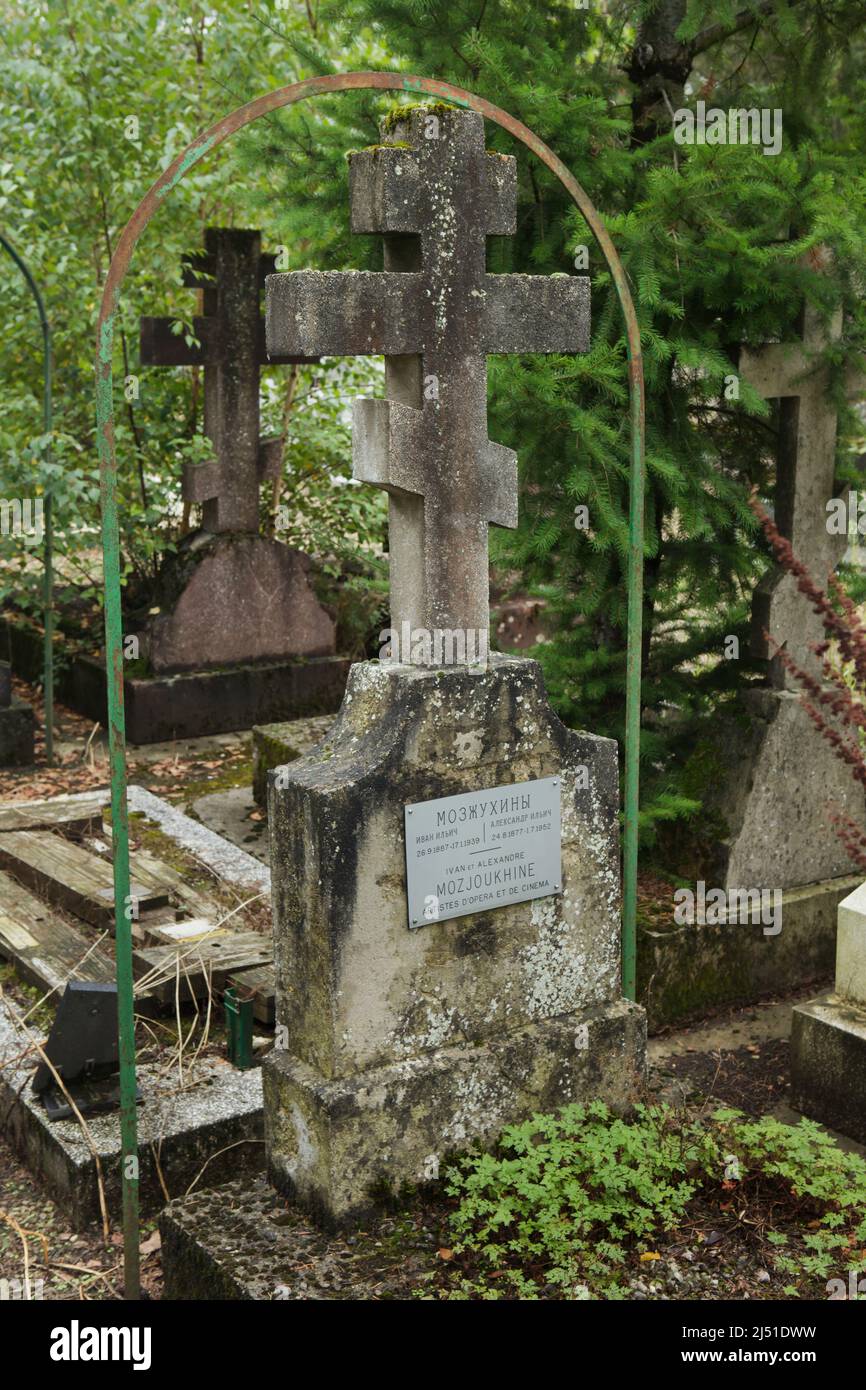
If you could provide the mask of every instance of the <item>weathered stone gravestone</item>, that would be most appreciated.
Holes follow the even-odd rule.
[[[804,1113],[861,1142],[866,1142],[866,884],[862,883],[838,905],[835,988],[831,993],[794,1008],[792,1018],[791,1059],[792,1104]]]
[[[781,533],[790,540],[795,553],[822,587],[844,555],[844,538],[827,526],[827,504],[834,495],[835,451],[838,413],[829,392],[828,373],[820,361],[829,344],[841,337],[842,311],[838,310],[827,328],[817,310],[806,304],[801,315],[802,343],[773,344],[740,353],[740,372],[764,398],[780,400],[775,519]],[[783,646],[800,666],[820,680],[822,671],[810,647],[823,639],[823,630],[807,599],[797,591],[796,581],[778,566],[770,570],[756,588],[753,603],[751,645],[754,656],[768,661],[772,687],[791,689],[796,687],[764,634],[768,632],[778,646]],[[852,376],[851,390],[860,387]]]
[[[851,873],[850,862],[829,821],[830,810],[838,810],[866,829],[866,810],[862,791],[813,725],[800,700],[798,687],[765,637],[765,632],[802,667],[821,680],[820,666],[810,648],[824,635],[807,597],[797,591],[795,579],[774,568],[758,586],[754,597],[751,642],[752,655],[767,662],[768,686],[744,692],[722,756],[728,766],[718,805],[729,832],[720,848],[717,879],[722,887],[797,889],[820,882],[819,895],[825,902],[826,943],[832,948],[836,904],[843,889],[822,883]],[[781,400],[775,523],[822,588],[843,555],[846,539],[827,528],[827,505],[834,496],[834,468],[837,419],[821,355],[842,330],[841,312],[827,329],[815,310],[806,305],[801,318],[802,343],[773,345],[741,353],[740,372],[764,397]],[[851,389],[858,384],[852,371]]]
[[[392,623],[399,660],[355,664],[337,724],[318,748],[270,776],[270,809],[276,945],[278,1047],[265,1064],[266,1142],[271,1180],[329,1222],[352,1221],[370,1208],[374,1191],[435,1178],[442,1156],[545,1108],[594,1095],[619,1103],[633,1095],[643,1075],[645,1036],[644,1012],[621,998],[617,750],[613,741],[565,729],[549,708],[536,662],[497,655],[473,663],[468,635],[489,626],[487,526],[516,524],[516,456],[487,438],[486,354],[586,351],[589,333],[588,282],[581,278],[486,274],[486,237],[515,231],[516,161],[485,151],[483,118],[473,113],[415,108],[390,129],[383,145],[351,155],[352,230],[384,236],[385,271],[370,273],[289,273],[267,279],[268,350],[281,355],[385,353],[387,399],[354,403],[355,474],[389,491]]]
[[[12,693],[10,662],[0,661],[0,767],[32,765],[34,759],[34,716],[32,708]]]
[[[170,318],[141,319],[141,363],[161,366],[200,365],[204,367],[204,429],[213,444],[213,458],[183,470],[184,501],[202,504],[202,528],[182,543],[176,561],[167,572],[159,614],[152,619],[146,642],[151,667],[157,675],[251,662],[326,656],[335,651],[334,624],[315,597],[307,579],[308,557],[259,532],[259,489],[280,465],[279,441],[259,439],[259,378],[262,365],[310,361],[305,355],[266,356],[260,294],[265,275],[274,268],[274,258],[262,254],[258,231],[210,228],[205,233],[205,254],[185,263],[184,285],[202,290],[204,314],[192,322],[197,345],[174,332]]]

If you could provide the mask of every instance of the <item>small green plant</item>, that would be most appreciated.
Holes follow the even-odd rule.
[[[447,1191],[458,1203],[451,1217],[452,1244],[464,1267],[449,1295],[456,1298],[622,1297],[625,1268],[658,1237],[680,1225],[698,1193],[760,1208],[765,1236],[776,1268],[795,1277],[826,1279],[835,1269],[866,1267],[866,1161],[843,1151],[817,1125],[805,1120],[793,1128],[769,1117],[753,1121],[734,1110],[720,1110],[710,1119],[689,1118],[665,1106],[637,1106],[632,1119],[616,1118],[602,1102],[572,1105],[505,1130],[494,1152],[473,1152],[456,1160],[447,1177]],[[785,1223],[794,1237],[773,1227]]]
[[[866,1269],[866,1165],[861,1156],[841,1150],[831,1136],[812,1121],[804,1119],[795,1127],[770,1117],[750,1122],[735,1110],[720,1110],[714,1117],[723,1146],[727,1144],[741,1192],[783,1203],[805,1229],[797,1233],[801,1248],[794,1248],[785,1232],[770,1233],[768,1238],[776,1248],[775,1267],[794,1276],[808,1275],[824,1280],[843,1266],[859,1273]]]
[[[569,1105],[554,1115],[537,1116],[524,1125],[506,1128],[495,1153],[473,1153],[463,1158],[449,1175],[448,1191],[461,1200],[453,1219],[457,1250],[474,1250],[482,1267],[494,1272],[521,1297],[537,1297],[543,1284],[558,1286],[569,1297],[587,1279],[608,1297],[617,1296],[617,1269],[623,1265],[630,1247],[677,1223],[717,1153],[712,1137],[695,1123],[677,1124],[673,1112],[664,1107],[639,1107],[635,1121],[615,1118],[602,1102]]]

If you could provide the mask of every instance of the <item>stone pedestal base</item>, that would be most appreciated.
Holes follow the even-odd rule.
[[[273,539],[248,535],[211,535],[203,531],[186,538],[164,573],[159,606],[163,611],[150,619],[143,649],[156,676],[262,662],[280,662],[335,654],[335,623],[316,598],[308,578],[309,557]]]
[[[684,925],[661,929],[639,927],[637,947],[638,967],[638,997],[647,1012],[649,1033],[668,1025],[703,1016],[714,1006],[746,1003],[812,985],[817,994],[832,980],[836,949],[838,904],[862,881],[857,874],[782,891],[781,932],[774,936],[765,935],[762,925],[747,923]]]
[[[328,1080],[286,1053],[274,1053],[265,1061],[264,1076],[268,1175],[273,1185],[302,1204],[328,1226],[347,1224],[369,1216],[384,1194],[437,1179],[443,1158],[478,1141],[491,1145],[505,1126],[571,1102],[603,1096],[610,1105],[625,1105],[636,1097],[644,1075],[646,1025],[642,1008],[622,1001],[608,1007],[549,1020],[473,1046],[452,1047],[355,1075]]]
[[[829,994],[793,1009],[791,1045],[791,1103],[798,1110],[861,1143],[866,1143],[866,1008],[861,1008],[835,995]]]
[[[313,750],[270,774],[269,801],[274,908],[278,1047],[266,1071],[266,1140],[271,1178],[328,1222],[349,1222],[367,1211],[377,1186],[395,1189],[431,1178],[441,1157],[476,1140],[491,1141],[504,1126],[574,1098],[628,1099],[635,1092],[644,1066],[644,1014],[621,1000],[617,752],[613,741],[566,730],[549,708],[537,662],[495,655],[486,669],[422,668],[374,663],[353,665],[342,709],[333,727]],[[404,808],[444,797],[520,785],[555,778],[561,811],[561,874],[546,895],[442,920],[408,920]],[[495,884],[490,855],[499,850],[510,862],[528,852],[531,792],[526,792],[526,815],[504,818],[501,808],[463,833],[478,850],[454,849],[453,830],[427,836],[433,884],[480,869]]]
[[[26,766],[34,763],[34,731],[35,723],[33,711],[30,706],[12,695],[10,705],[0,707],[0,767]]]

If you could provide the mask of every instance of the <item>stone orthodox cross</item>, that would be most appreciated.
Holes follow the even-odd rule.
[[[209,228],[205,232],[205,254],[189,258],[184,264],[183,285],[203,291],[204,316],[193,318],[194,333],[199,345],[188,345],[183,335],[173,332],[171,318],[141,318],[140,353],[142,365],[204,365],[204,430],[214,446],[214,458],[206,463],[184,466],[183,497],[188,502],[203,503],[203,528],[209,532],[259,532],[259,487],[280,465],[279,441],[259,440],[259,376],[261,365],[309,360],[296,355],[267,357],[258,298],[266,276],[274,269],[274,256],[262,255],[259,231]]]
[[[394,629],[487,633],[489,622],[488,525],[514,527],[517,522],[517,470],[515,453],[487,438],[487,354],[587,351],[589,334],[589,283],[586,277],[487,274],[486,238],[516,231],[516,161],[484,150],[484,120],[477,113],[447,109],[434,115],[418,106],[389,130],[386,144],[350,156],[351,231],[384,234],[384,272],[294,272],[268,277],[266,291],[267,346],[270,354],[385,355],[385,399],[354,402],[354,476],[389,491],[391,622]]]
[[[827,575],[841,560],[846,537],[832,534],[827,525],[827,505],[834,495],[834,484],[837,411],[829,392],[828,373],[820,360],[829,343],[839,338],[842,330],[842,311],[837,311],[828,327],[815,309],[806,304],[801,315],[802,342],[774,344],[740,351],[739,372],[764,398],[781,400],[775,516],[776,524],[820,587],[826,587]],[[776,567],[758,584],[753,601],[751,647],[754,657],[769,659],[774,649],[763,636],[765,631],[804,668],[820,678],[820,670],[809,644],[823,640],[823,630],[806,597],[798,592],[795,579]],[[851,397],[864,394],[866,379],[860,370],[851,369],[845,385]],[[797,687],[778,661],[771,661],[771,674],[774,685]]]

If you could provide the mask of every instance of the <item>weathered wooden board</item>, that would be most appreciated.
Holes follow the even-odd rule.
[[[102,983],[113,982],[115,974],[113,957],[106,945],[94,943],[65,921],[48,905],[4,873],[0,873],[0,954],[13,963],[22,979],[45,992],[63,987],[69,979],[91,980]]]
[[[114,918],[114,890],[112,863],[53,832],[46,831],[14,831],[0,834],[0,866],[26,886],[95,926],[112,929]],[[169,905],[170,897],[167,885],[157,881],[152,871],[146,868],[139,873],[133,861],[131,893],[141,911]]]
[[[110,941],[102,942],[90,938],[65,921],[52,908],[6,874],[0,872],[0,955],[12,963],[21,978],[45,994],[54,991],[61,992],[69,980],[83,980],[111,984],[115,978],[115,961]],[[149,991],[143,990],[136,993],[136,1009],[147,1013],[151,998]]]
[[[235,985],[251,993],[253,1001],[253,1014],[255,1019],[266,1026],[273,1027],[275,1023],[275,975],[273,965],[264,965],[233,971],[227,976],[227,986]]]
[[[135,866],[135,876],[145,882],[165,884],[171,891],[172,900],[191,917],[202,917],[215,924],[227,913],[215,898],[188,883],[179,871],[150,851],[139,847],[132,852],[131,865]],[[99,837],[111,845],[111,829],[107,827]]]
[[[77,836],[101,834],[103,827],[102,815],[103,797],[94,796],[79,801],[61,800],[36,801],[0,804],[0,832],[8,831],[56,829],[67,835]]]
[[[212,935],[184,942],[140,948],[133,951],[133,974],[138,981],[156,971],[154,978],[148,978],[148,991],[161,1003],[167,1005],[175,1002],[179,961],[180,980],[179,991],[181,1001],[205,997],[208,991],[208,980],[215,991],[220,992],[225,988],[227,977],[236,970],[270,964],[274,958],[271,939],[254,932],[219,930]]]
[[[162,884],[171,890],[172,899],[193,918],[204,918],[214,923],[226,914],[215,898],[189,885],[179,871],[146,849],[137,849],[132,854],[131,859],[136,879],[153,885]]]

